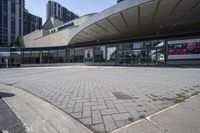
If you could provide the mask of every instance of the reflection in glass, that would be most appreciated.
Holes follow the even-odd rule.
[[[58,50],[58,63],[62,63],[66,62],[66,51],[64,50]]]
[[[23,54],[23,59],[22,63],[25,64],[31,64],[31,51],[24,51]]]
[[[84,60],[83,61],[84,57],[83,59],[84,51],[83,49],[77,49],[79,48],[75,49],[74,58],[74,62],[83,62]]]
[[[132,56],[131,58],[132,54],[132,51],[119,51],[118,53],[119,63],[125,65],[133,64],[132,63]]]
[[[39,64],[40,62],[40,51],[32,51],[31,56],[31,62],[34,64]]]
[[[94,62],[105,62],[106,51],[105,46],[100,46],[102,47],[95,47],[94,50]]]
[[[58,58],[57,57],[58,51],[56,50],[50,50],[48,54],[48,57],[49,63],[57,63],[58,62]]]
[[[42,51],[42,63],[49,63],[49,56],[48,51]]]

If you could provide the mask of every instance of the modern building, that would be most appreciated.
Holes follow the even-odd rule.
[[[53,17],[57,18],[66,23],[67,22],[68,22],[79,17],[79,16],[74,13],[70,11],[66,8],[61,5],[57,2],[50,0],[49,0],[47,4],[46,12],[47,18],[47,20],[52,17]]]
[[[0,47],[6,47],[10,46],[12,42],[16,39],[17,36],[23,36],[23,24],[24,4],[24,0],[1,0],[0,3]]]
[[[25,47],[20,49],[21,65],[30,64],[41,64],[64,63],[81,63],[107,65],[166,65],[189,64],[200,64],[200,4],[199,0],[138,0],[126,0],[98,13],[86,15],[64,24],[57,26],[51,24],[55,24],[50,21],[43,28],[27,35],[23,37],[24,45]],[[14,54],[18,50],[12,49]]]
[[[28,10],[25,10],[24,13],[24,35],[28,34],[36,30],[41,29],[42,25],[42,18],[34,15],[28,12]]]

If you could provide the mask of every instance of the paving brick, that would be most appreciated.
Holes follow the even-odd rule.
[[[74,108],[67,108],[63,110],[68,113],[68,114],[73,112]]]
[[[64,104],[67,105],[70,99],[66,97],[60,102],[60,104]]]
[[[109,132],[115,130],[117,128],[114,121],[113,120],[111,115],[106,115],[108,116],[103,116],[104,123],[106,128],[106,131]]]
[[[125,107],[128,112],[133,116],[131,117],[138,117],[139,115],[139,113],[132,107]]]
[[[107,106],[105,105],[98,105],[96,106],[92,106],[92,110],[98,110],[107,109]]]
[[[96,96],[92,95],[90,97],[90,101],[97,101],[97,100]]]
[[[75,105],[75,101],[69,101],[67,107],[68,108],[74,107]]]
[[[92,118],[80,118],[82,119],[78,119],[84,124],[87,125],[91,125],[92,123]]]
[[[128,124],[126,121],[116,121],[116,124],[118,128],[122,127]]]
[[[55,101],[58,101],[60,103],[65,97],[65,95],[59,95],[58,99]]]
[[[76,117],[81,121],[85,121],[85,125],[95,128],[95,131],[99,130],[103,132],[107,132],[105,129],[105,123],[103,119],[104,116],[111,115],[117,127],[120,127],[129,123],[130,122],[126,120],[129,113],[136,120],[140,115],[149,115],[158,111],[161,109],[166,108],[174,104],[174,101],[166,99],[171,99],[176,98],[177,94],[185,93],[188,96],[200,89],[193,86],[200,86],[200,73],[199,69],[195,69],[189,68],[190,69],[168,68],[139,68],[97,67],[91,68],[91,67],[69,66],[71,67],[66,66],[65,69],[57,67],[49,69],[45,68],[11,69],[7,71],[0,69],[0,79],[1,83],[8,84],[17,83],[12,86],[18,87],[46,100],[51,103],[60,108],[67,113]],[[113,94],[113,92],[123,92],[132,96],[133,99],[117,99]],[[86,110],[90,107],[92,117]],[[82,116],[89,116],[83,118]],[[164,99],[164,101],[159,99]]]
[[[103,109],[105,110],[101,110],[102,115],[107,115],[111,114],[120,113],[116,110],[118,109]]]
[[[97,105],[97,102],[85,102],[83,106],[92,106]]]
[[[97,98],[97,101],[99,105],[102,105],[103,104],[104,106],[105,102],[103,98]]]
[[[91,117],[91,107],[89,106],[87,107],[83,107],[82,117]]]
[[[103,123],[99,124],[92,125],[92,129],[96,131],[98,133],[104,133],[105,132],[105,128]]]
[[[115,106],[112,101],[105,101],[108,108],[115,108]]]
[[[77,101],[74,108],[74,112],[81,112],[83,108],[82,109],[83,103],[77,103]]]
[[[129,113],[124,113],[122,114],[114,114],[112,115],[114,120],[117,121],[128,120],[129,117],[133,118],[132,117]]]
[[[115,104],[116,107],[119,112],[122,113],[127,112],[127,111],[123,106],[122,104]]]
[[[102,123],[103,122],[102,117],[100,111],[92,111],[92,118],[93,124]]]
[[[66,107],[66,105],[65,104],[61,104],[57,106],[61,109],[65,109]]]
[[[82,112],[82,109],[84,108],[80,107],[76,107],[75,105],[73,113],[74,112]]]
[[[72,113],[69,115],[73,116],[73,117],[78,119],[81,118],[81,112],[76,112],[78,113]]]
[[[78,103],[82,103],[87,102],[90,100],[88,99],[80,99],[75,101]]]

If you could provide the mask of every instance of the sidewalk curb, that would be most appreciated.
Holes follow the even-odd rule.
[[[72,133],[70,132],[77,133],[93,133],[90,130],[67,114],[58,108],[39,98],[23,90],[13,87],[0,84],[0,91],[3,92],[15,94],[15,96],[7,98],[3,98],[3,99],[13,111],[22,121],[26,127],[27,133]]]
[[[150,128],[155,127],[160,130],[161,133],[168,133],[168,131],[167,131],[164,129],[163,129],[156,124],[156,123],[151,120],[152,117],[157,116],[158,116],[158,115],[171,110],[180,106],[181,105],[185,104],[183,103],[187,103],[187,102],[192,100],[198,97],[200,97],[200,94],[197,94],[197,95],[189,97],[189,98],[184,101],[184,102],[173,105],[167,108],[157,112],[151,115],[146,117],[145,119],[141,119],[132,123],[130,123],[130,124],[115,130],[110,133],[125,133],[124,130],[128,130],[132,128],[131,127],[139,125],[141,125],[146,122],[147,122],[153,126]],[[146,127],[141,127],[145,130],[146,130]],[[128,133],[130,132],[128,132],[127,131],[125,132]]]

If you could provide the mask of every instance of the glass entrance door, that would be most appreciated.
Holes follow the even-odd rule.
[[[165,51],[164,42],[162,41],[160,42],[152,42],[152,46],[149,50],[150,64],[164,64],[165,60]]]
[[[119,45],[119,49],[117,52],[117,57],[119,65],[151,65],[164,64],[165,58],[165,48],[164,41],[159,41],[160,40],[156,41],[151,41],[141,42],[131,43],[121,44]],[[108,53],[109,55],[109,50]],[[111,53],[110,55],[112,55]]]
[[[129,51],[119,51],[118,54],[118,59],[119,57],[118,61],[120,65],[131,65],[132,63],[132,51],[128,50]]]
[[[143,64],[147,64],[149,60],[148,53],[148,49],[136,49],[138,50],[133,50],[132,56],[133,62],[132,60],[133,64],[137,65],[138,63],[138,65]]]
[[[49,63],[49,60],[48,51],[43,51],[42,54],[42,63]]]

